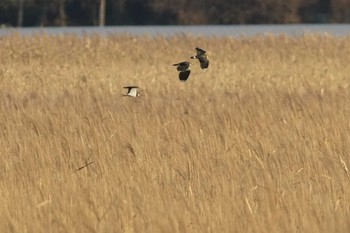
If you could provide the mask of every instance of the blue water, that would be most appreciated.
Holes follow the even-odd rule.
[[[13,33],[18,33],[24,36],[30,36],[36,34],[45,33],[51,35],[62,35],[67,34],[79,36],[89,34],[95,34],[103,36],[113,34],[122,34],[126,33],[135,36],[141,36],[145,35],[152,36],[172,36],[180,34],[186,34],[196,36],[210,36],[221,37],[225,36],[234,37],[238,37],[242,36],[247,37],[258,35],[262,35],[271,34],[275,35],[280,34],[284,34],[288,36],[301,36],[310,33],[327,34],[339,37],[350,35],[350,24],[295,24],[291,25],[214,25],[192,26],[119,26],[97,27],[49,27],[27,28],[0,28],[0,36],[7,35]]]

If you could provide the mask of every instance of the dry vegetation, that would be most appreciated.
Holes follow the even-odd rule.
[[[89,36],[84,37],[39,35],[31,37],[11,36],[0,38],[0,177],[0,232],[288,232],[350,232],[350,102],[350,39],[316,35],[293,38],[281,36],[265,36],[250,38],[200,38],[180,35],[172,38],[154,38],[111,35],[107,37]],[[195,61],[191,76],[185,84],[179,81],[173,63],[182,61],[192,55],[196,46],[207,49],[211,62],[209,69],[203,72]],[[129,84],[142,86],[143,97],[139,98],[121,98],[122,87]]]

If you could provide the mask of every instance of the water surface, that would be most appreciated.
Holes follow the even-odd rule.
[[[0,36],[7,35],[13,33],[17,33],[24,36],[30,36],[36,34],[45,33],[51,35],[60,35],[71,34],[81,36],[87,34],[97,34],[103,36],[114,34],[125,34],[125,33],[136,36],[141,36],[145,35],[152,36],[172,36],[180,34],[186,34],[196,36],[207,36],[224,37],[222,36],[237,37],[243,36],[248,37],[258,35],[262,35],[271,34],[275,35],[282,34],[289,36],[301,36],[308,33],[315,33],[336,36],[338,37],[350,35],[350,24],[292,24],[287,25],[218,25],[186,26],[117,26],[95,27],[48,27],[26,28],[4,28],[0,29]]]

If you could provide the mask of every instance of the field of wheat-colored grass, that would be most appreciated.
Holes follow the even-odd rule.
[[[311,34],[300,37],[264,36],[233,38],[211,38],[180,35],[169,38],[134,37],[125,35],[112,35],[105,37],[94,35],[79,37],[38,35],[30,37],[11,35],[0,39],[0,232],[237,232],[350,232],[350,39]],[[179,82],[174,64],[189,59],[198,45],[209,53],[210,63],[209,69],[201,71],[197,61],[193,61],[192,72],[187,82]],[[140,98],[122,97],[122,86],[138,85],[142,94]]]

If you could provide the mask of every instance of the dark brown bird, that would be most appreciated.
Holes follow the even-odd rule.
[[[123,96],[135,97],[140,96],[140,93],[136,90],[140,87],[136,86],[127,86],[122,88],[128,89],[127,94],[123,94]]]
[[[176,64],[173,64],[173,66],[177,66],[177,71],[179,71],[179,80],[182,81],[186,81],[189,77],[191,71],[190,68],[190,62],[186,61],[182,62]]]
[[[191,59],[198,59],[200,63],[200,67],[203,69],[204,69],[208,68],[209,64],[208,55],[207,55],[205,50],[202,49],[197,47],[196,49],[197,53],[196,55],[191,57]]]

